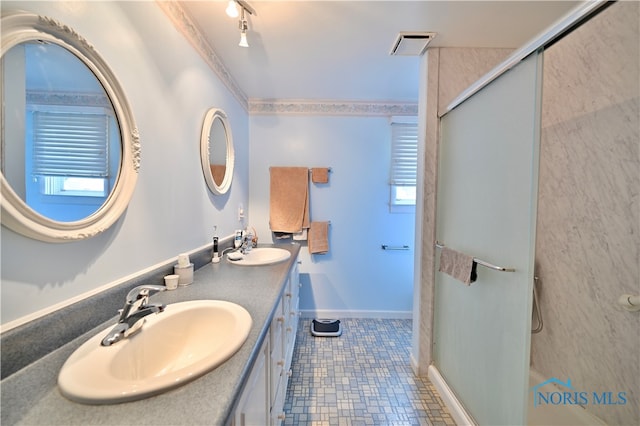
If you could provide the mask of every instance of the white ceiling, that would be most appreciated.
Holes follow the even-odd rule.
[[[390,56],[389,52],[400,31],[430,31],[438,33],[429,47],[484,47],[517,48],[524,44],[576,6],[580,2],[558,1],[296,1],[253,0],[248,2],[258,13],[254,16],[249,15],[248,48],[239,47],[238,19],[225,15],[226,1],[185,1],[181,3],[248,98],[416,102],[418,97],[419,58],[412,56]]]

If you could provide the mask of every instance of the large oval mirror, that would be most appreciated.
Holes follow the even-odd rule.
[[[50,18],[23,12],[12,12],[2,15],[0,81],[3,101],[1,155],[2,225],[29,237],[48,242],[65,242],[91,237],[105,230],[119,218],[126,208],[133,192],[139,167],[139,140],[131,112],[123,92],[107,65],[88,42],[68,27]]]
[[[209,189],[215,194],[220,195],[226,193],[230,187],[233,175],[234,161],[234,156],[233,141],[230,126],[226,115],[223,110],[212,108],[205,115],[201,136],[201,159],[204,177]]]

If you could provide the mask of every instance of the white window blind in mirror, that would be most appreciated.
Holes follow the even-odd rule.
[[[94,114],[59,112],[45,112],[39,111],[34,113],[33,164],[33,175],[52,176],[96,177],[105,178],[109,176],[108,157],[109,125],[108,116],[104,114]]]
[[[43,195],[54,195],[103,198],[108,194],[109,164],[109,116],[103,113],[95,113],[63,111],[34,111],[33,116],[33,146],[31,151],[32,169],[26,168],[28,174],[27,181],[39,182],[37,192]],[[33,194],[29,188],[28,193]]]

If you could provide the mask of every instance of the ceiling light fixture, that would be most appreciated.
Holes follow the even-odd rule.
[[[248,22],[245,18],[245,9],[243,8],[241,12],[241,17],[239,23],[239,28],[241,32],[241,35],[239,45],[241,47],[249,47],[248,40],[247,42],[246,32],[248,28]]]
[[[246,37],[246,33],[244,30],[242,33],[241,31],[241,36],[239,44],[240,47],[249,47],[249,45]]]
[[[239,15],[237,4],[234,0],[228,1],[228,5],[225,11],[228,16],[234,18],[238,17]]]
[[[238,6],[240,6],[240,17],[239,21],[238,26],[240,30],[241,34],[239,46],[244,47],[249,47],[247,39],[248,22],[245,16],[245,11],[251,15],[257,16],[255,9],[249,5],[246,1],[240,0],[233,1],[229,1],[226,12],[230,17],[238,17]]]

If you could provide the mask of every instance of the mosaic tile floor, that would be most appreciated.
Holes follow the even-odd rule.
[[[415,377],[410,366],[411,332],[411,320],[367,319],[342,319],[343,333],[341,337],[314,337],[310,332],[311,319],[301,319],[292,364],[292,372],[284,408],[286,415],[284,425],[317,425],[456,425],[428,379]]]

